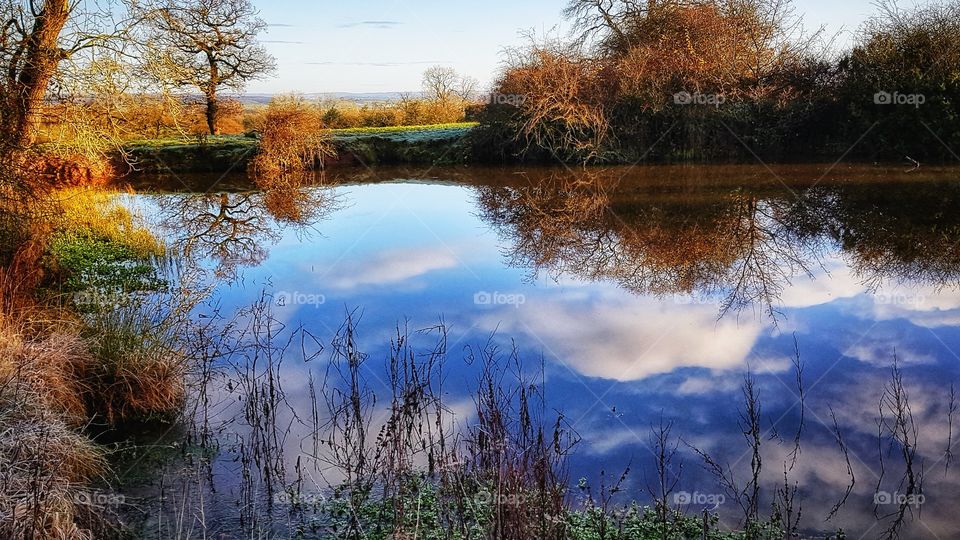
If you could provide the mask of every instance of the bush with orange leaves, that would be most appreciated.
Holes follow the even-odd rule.
[[[616,75],[604,61],[562,52],[556,48],[537,46],[527,51],[514,51],[511,68],[506,71],[498,86],[498,93],[507,96],[522,96],[523,105],[515,125],[525,153],[534,148],[544,150],[553,157],[565,160],[573,159],[587,161],[600,157],[610,137],[609,111],[616,93]]]
[[[40,141],[65,146],[82,144],[92,138],[108,139],[112,142],[118,141],[172,137],[206,135],[208,131],[204,104],[196,100],[177,96],[167,96],[148,94],[120,94],[106,98],[86,98],[47,104],[44,110],[42,127],[38,136]],[[234,99],[225,99],[220,101],[217,119],[218,128],[221,134],[243,134],[246,110],[242,102]]]
[[[260,139],[259,151],[249,166],[255,178],[271,178],[286,174],[302,173],[323,166],[323,159],[336,155],[330,140],[329,131],[324,127],[321,110],[317,106],[297,97],[280,97],[272,100],[265,110],[257,128]]]
[[[643,16],[633,19],[629,32],[629,46],[610,56],[616,61],[622,84],[622,94],[646,98],[654,107],[666,104],[668,97],[679,90],[695,93],[723,94],[729,99],[748,96],[753,99],[777,91],[773,82],[778,75],[795,69],[810,48],[802,39],[789,40],[794,33],[794,23],[789,17],[789,3],[784,0],[752,0],[737,2],[666,2],[653,4]]]
[[[243,134],[245,130],[245,118],[246,112],[244,104],[235,99],[223,99],[218,102],[218,107],[216,120],[218,133],[222,135],[234,135]],[[206,122],[206,105],[198,101],[191,101],[186,104],[181,122],[184,130],[191,135],[208,135],[209,129]]]
[[[743,152],[742,146],[725,126],[741,127],[762,143],[776,143],[794,130],[792,125],[776,123],[780,117],[791,118],[793,104],[804,110],[807,87],[802,83],[815,77],[811,40],[801,35],[787,0],[671,0],[652,2],[573,0],[567,12],[584,35],[572,44],[557,41],[532,44],[513,52],[497,84],[494,94],[523,97],[506,105],[491,104],[483,114],[479,148],[499,148],[502,155],[514,154],[527,159],[559,158],[564,161],[631,161],[644,158],[655,145],[662,156],[691,156],[693,150],[708,155]],[[722,110],[682,106],[675,96],[683,92],[717,98],[730,105]]]
[[[342,129],[368,127],[408,126],[453,123],[464,121],[466,117],[466,109],[471,103],[464,100],[451,100],[444,102],[436,100],[422,99],[403,95],[398,101],[378,103],[359,104],[348,102],[321,103],[324,125],[331,129]]]

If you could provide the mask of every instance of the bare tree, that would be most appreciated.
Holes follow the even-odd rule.
[[[441,102],[449,102],[457,98],[465,101],[470,99],[475,95],[478,84],[477,80],[468,76],[461,76],[453,68],[441,66],[434,66],[425,71],[423,77],[423,88],[428,98]]]
[[[457,95],[463,100],[468,101],[476,97],[479,85],[479,82],[476,78],[464,75],[459,78],[456,90]]]
[[[180,88],[191,87],[200,91],[205,98],[207,123],[210,134],[217,134],[218,95],[221,87],[240,91],[248,81],[259,79],[275,70],[275,60],[257,41],[257,36],[267,27],[250,0],[151,0],[141,8],[145,10],[150,32],[146,41],[146,72],[162,84]]]
[[[628,26],[631,19],[638,19],[646,15],[657,3],[652,0],[571,0],[564,11],[564,16],[573,22],[576,44],[595,44],[602,49],[624,49],[629,47],[630,39]],[[599,44],[594,42],[600,40]]]
[[[61,63],[95,47],[103,46],[125,34],[118,24],[106,29],[110,18],[106,11],[82,1],[60,0],[0,0],[0,15],[2,22],[0,29],[0,64],[2,71],[0,78],[0,124],[3,154],[28,148],[34,141],[39,125],[44,100]]]
[[[428,97],[440,101],[449,101],[454,95],[454,89],[457,83],[458,76],[455,70],[448,67],[438,66],[434,66],[425,71],[423,77],[423,88]]]

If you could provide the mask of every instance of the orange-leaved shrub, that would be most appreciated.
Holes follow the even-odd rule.
[[[335,155],[328,131],[324,126],[320,107],[296,96],[273,98],[264,112],[257,128],[260,140],[259,150],[249,166],[255,177],[272,177],[284,174],[302,172],[323,166],[323,159]]]

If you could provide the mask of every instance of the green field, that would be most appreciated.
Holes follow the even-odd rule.
[[[351,138],[371,136],[384,136],[404,138],[415,138],[419,137],[438,138],[461,136],[479,124],[474,122],[439,124],[425,125],[353,128],[332,130],[334,139],[343,138]]]
[[[331,130],[331,139],[339,154],[352,154],[364,163],[455,163],[465,159],[464,140],[477,123],[451,123],[427,125],[355,128]],[[163,171],[172,172],[222,172],[233,169],[243,170],[247,160],[255,154],[258,144],[257,137],[241,135],[220,135],[202,139],[185,137],[136,140],[126,143],[124,149],[137,164],[138,169],[149,172]]]

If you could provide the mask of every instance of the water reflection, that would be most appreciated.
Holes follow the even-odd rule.
[[[948,169],[923,176],[866,167],[829,171],[822,167],[751,168],[743,167],[663,168],[576,171],[459,169],[422,171],[379,170],[325,179],[332,188],[230,189],[214,194],[171,193],[155,198],[174,243],[224,278],[215,298],[227,311],[258,303],[265,288],[269,298],[315,298],[314,302],[270,302],[279,328],[256,339],[287,343],[300,327],[309,332],[308,349],[280,362],[238,353],[209,388],[222,451],[212,462],[205,497],[227,524],[242,493],[246,512],[257,498],[275,500],[254,463],[265,458],[282,486],[310,480],[316,488],[338,475],[326,465],[310,474],[311,459],[330,464],[314,444],[316,389],[328,372],[330,356],[314,354],[337,335],[346,313],[362,310],[355,347],[368,355],[371,372],[387,380],[375,362],[388,356],[398,322],[409,316],[413,328],[431,326],[441,315],[449,326],[450,354],[443,366],[444,405],[463,427],[475,425],[471,393],[478,368],[459,352],[465,344],[515,342],[522,355],[544,358],[545,401],[564,412],[582,440],[571,463],[572,477],[596,482],[598,472],[633,465],[623,493],[647,502],[653,474],[648,434],[651,423],[662,416],[674,420],[686,443],[679,452],[687,464],[677,486],[688,493],[715,493],[721,489],[690,447],[702,449],[740,477],[751,467],[741,428],[743,374],[752,371],[763,406],[763,499],[768,504],[784,481],[782,464],[792,459],[794,432],[803,431],[803,446],[789,477],[800,484],[805,530],[880,531],[890,524],[873,502],[877,492],[897,493],[904,465],[891,457],[906,441],[888,433],[878,442],[878,412],[889,389],[891,364],[898,357],[917,435],[908,445],[936,472],[923,479],[927,500],[909,533],[914,538],[955,531],[949,496],[960,484],[955,468],[944,468],[945,450],[952,442],[948,420],[950,383],[959,373],[955,351],[960,349],[959,186]],[[268,421],[283,433],[269,433],[247,412],[270,397]],[[794,371],[795,337],[802,353],[807,394],[800,400]],[[829,522],[824,521],[850,484],[850,471],[857,480],[843,509]],[[272,518],[278,530],[286,532],[282,504],[276,515],[244,515],[246,522]],[[283,393],[271,394],[258,385],[269,378],[283,385]],[[722,508],[727,525],[735,526],[736,510]],[[838,429],[848,450],[849,463],[838,447]]]
[[[960,184],[954,181],[906,182],[876,186],[853,184],[813,190],[804,196],[809,203],[807,223],[812,233],[827,236],[836,241],[849,256],[852,269],[867,283],[877,287],[888,281],[904,281],[937,286],[956,287],[960,276],[960,214],[956,211],[960,198]]]
[[[555,171],[538,177],[523,175],[526,182],[507,186],[481,186],[477,188],[481,217],[495,227],[507,241],[507,263],[532,270],[534,276],[543,271],[555,278],[572,275],[584,280],[614,280],[622,289],[643,295],[723,295],[721,313],[762,304],[774,316],[783,293],[799,275],[810,277],[824,266],[824,256],[832,249],[841,249],[853,273],[873,289],[895,280],[956,287],[960,262],[960,215],[956,211],[960,185],[954,182],[888,183],[881,186],[858,183],[772,191],[750,185],[719,191],[664,191],[631,185],[616,173]]]
[[[255,191],[173,194],[155,199],[158,205],[157,220],[165,230],[172,248],[187,260],[212,262],[215,275],[222,279],[235,279],[239,268],[256,266],[268,258],[270,246],[278,242],[287,228],[302,234],[308,234],[314,226],[338,208],[332,188],[324,185],[309,186],[298,182],[276,182]]]
[[[809,266],[819,263],[820,247],[815,237],[792,225],[796,207],[804,204],[794,199],[764,198],[741,188],[707,198],[698,193],[640,197],[635,193],[619,191],[620,178],[587,172],[569,174],[557,173],[518,187],[480,187],[478,199],[483,211],[482,216],[508,238],[508,263],[532,269],[534,273],[545,271],[555,278],[572,275],[585,280],[613,280],[623,289],[642,295],[699,295],[723,294],[722,312],[761,304],[771,314],[782,290],[798,272],[809,274]]]

